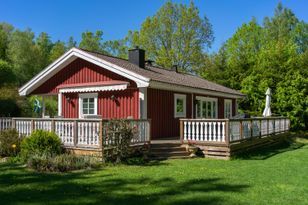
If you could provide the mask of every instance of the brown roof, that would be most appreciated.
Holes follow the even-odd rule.
[[[156,66],[152,66],[146,65],[146,68],[141,68],[125,59],[120,58],[106,55],[81,49],[82,50],[88,53],[101,59],[126,69],[130,71],[145,77],[151,79],[151,81],[155,81],[172,84],[177,85],[208,90],[237,95],[243,96],[245,95],[237,91],[229,88],[207,80],[195,75],[187,74],[173,71],[162,68]]]

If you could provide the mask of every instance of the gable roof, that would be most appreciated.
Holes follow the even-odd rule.
[[[22,87],[18,90],[20,95],[28,95],[36,88],[40,86],[56,73],[74,60],[80,58],[123,76],[131,80],[135,81],[138,87],[149,87],[161,89],[174,90],[180,92],[188,92],[204,94],[218,96],[222,96],[234,98],[240,98],[245,95],[237,91],[215,83],[201,78],[194,75],[181,73],[153,66],[147,65],[143,69],[127,60],[102,54],[77,48],[73,48],[67,52],[38,74]]]
[[[148,78],[151,79],[151,82],[155,81],[157,82],[189,87],[194,88],[209,90],[218,92],[232,94],[241,96],[245,96],[245,95],[235,90],[218,84],[207,80],[195,75],[187,74],[166,69],[155,66],[146,65],[145,69],[141,68],[125,59],[120,58],[106,55],[102,54],[81,49],[82,50],[90,54],[107,61],[129,70],[135,73]]]

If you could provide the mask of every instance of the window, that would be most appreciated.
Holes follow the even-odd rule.
[[[85,94],[79,94],[79,117],[82,118],[85,116],[92,115],[97,115],[97,93],[89,93]]]
[[[174,116],[175,118],[182,117],[186,117],[186,95],[179,94],[175,94],[174,97]]]
[[[224,102],[224,118],[228,118],[232,117],[232,100],[228,99],[225,99]]]
[[[217,98],[202,97],[198,96],[196,98],[196,117],[199,118],[217,118]]]

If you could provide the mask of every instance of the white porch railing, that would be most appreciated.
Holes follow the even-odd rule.
[[[108,144],[105,138],[107,131],[108,133],[107,126],[103,125],[108,123],[108,120],[94,119],[74,119],[52,118],[0,118],[0,131],[11,128],[15,128],[18,132],[20,136],[29,136],[33,131],[38,129],[43,130],[52,131],[56,133],[60,138],[65,147],[81,147],[98,148],[102,148],[104,144]],[[131,124],[136,130],[136,133],[131,144],[146,143],[150,141],[150,125],[149,120],[128,120]]]
[[[283,117],[274,117],[270,118],[261,118],[239,119],[180,119],[180,130],[181,138],[182,142],[203,143],[228,144],[234,142],[252,138],[273,135],[284,132],[288,131],[290,127],[290,119]]]

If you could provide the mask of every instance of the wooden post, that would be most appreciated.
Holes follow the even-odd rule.
[[[16,121],[13,117],[12,120],[12,129],[16,129]]]
[[[35,120],[31,119],[31,130],[30,134],[35,130],[35,126],[34,121]]]
[[[183,144],[184,138],[184,123],[181,119],[180,122],[180,138],[181,144]]]
[[[273,126],[273,133],[275,136],[276,130],[275,126],[276,127],[275,123],[276,125],[276,120],[274,118],[273,123],[274,121]]]
[[[225,141],[228,146],[229,146],[230,142],[230,134],[229,129],[230,131],[230,125],[229,120],[226,120],[225,125]]]
[[[269,134],[269,119],[267,119],[267,137]]]
[[[260,125],[259,134],[259,138],[261,138],[262,134],[262,120],[259,120]]]
[[[242,120],[240,120],[240,139],[243,139],[243,131]]]
[[[102,150],[103,148],[103,123],[102,119],[99,123],[99,146]]]
[[[73,129],[74,131],[73,135],[74,147],[76,147],[78,143],[78,121],[76,120],[74,120],[73,126],[75,127]]]
[[[151,132],[151,119],[148,119],[148,123],[149,127],[148,131],[149,139],[149,143],[151,143],[151,137],[152,139]]]
[[[253,138],[253,120],[250,120],[251,125],[250,128],[250,136],[251,134],[250,138]]]
[[[51,121],[51,131],[54,132],[55,132],[55,120],[53,118]]]

